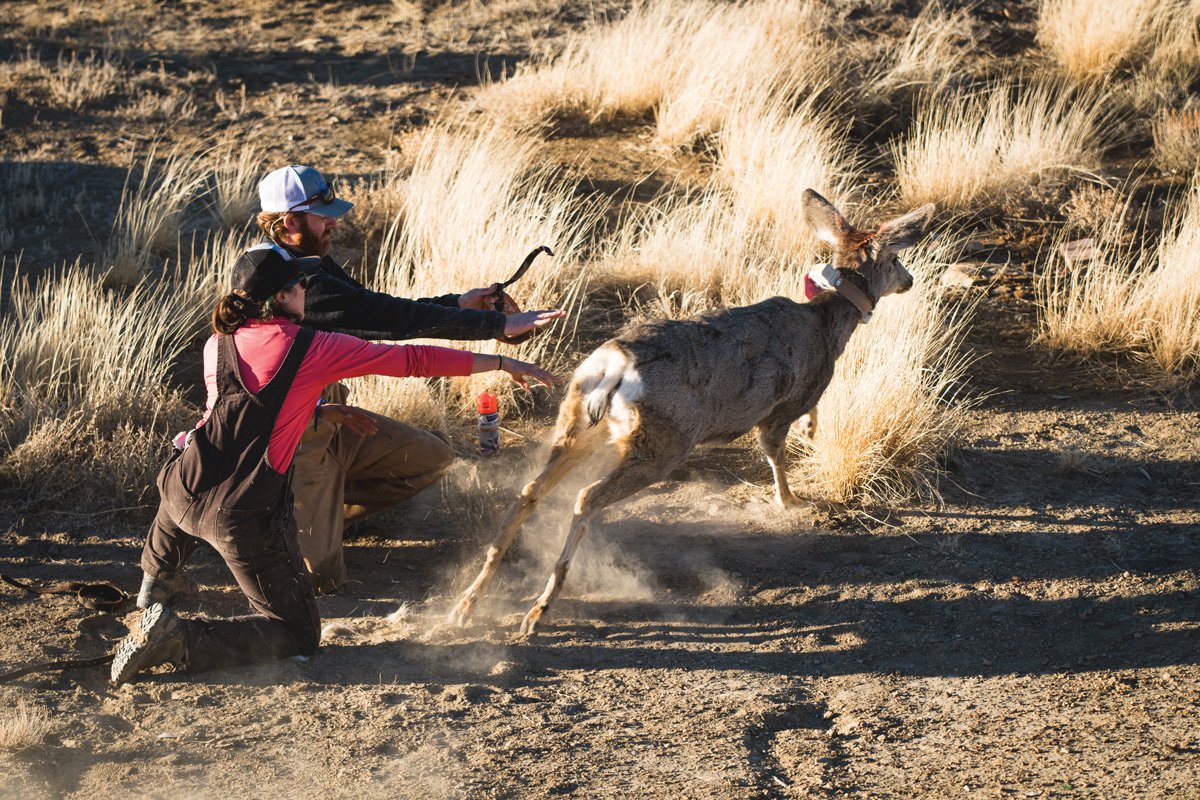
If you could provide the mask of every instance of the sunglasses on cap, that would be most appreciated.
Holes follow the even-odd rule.
[[[336,193],[332,183],[327,183],[320,191],[289,207],[289,212],[294,210],[299,207],[308,205],[318,200],[326,204],[332,203],[336,197]]]

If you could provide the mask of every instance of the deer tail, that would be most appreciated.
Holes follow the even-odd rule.
[[[640,393],[640,380],[628,355],[617,346],[605,346],[598,349],[581,364],[575,375],[575,381],[582,396],[584,408],[591,426],[595,425],[608,414],[614,396],[620,392],[626,401],[635,401]]]

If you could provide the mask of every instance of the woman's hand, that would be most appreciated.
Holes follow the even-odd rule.
[[[320,417],[331,422],[344,425],[352,431],[362,436],[370,436],[377,432],[377,423],[371,416],[361,409],[350,405],[324,403],[319,408]]]
[[[535,328],[539,328],[549,324],[555,320],[565,316],[565,311],[558,309],[546,310],[527,311],[514,314],[509,314],[506,318],[504,333],[505,337],[515,337],[525,333]]]
[[[536,365],[504,356],[501,361],[500,368],[511,376],[514,381],[526,389],[530,389],[528,379],[536,380],[547,387],[559,382],[560,378]]]

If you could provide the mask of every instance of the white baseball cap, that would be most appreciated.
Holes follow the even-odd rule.
[[[353,207],[352,203],[337,197],[333,189],[318,170],[307,166],[291,165],[271,172],[259,184],[260,201],[263,212],[303,212],[330,217],[340,217]]]

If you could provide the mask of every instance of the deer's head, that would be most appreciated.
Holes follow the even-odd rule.
[[[855,270],[866,279],[870,300],[875,301],[887,294],[906,291],[912,287],[913,278],[896,256],[900,251],[914,244],[924,237],[933,218],[934,204],[928,204],[883,224],[873,232],[854,228],[831,203],[810,188],[804,192],[802,205],[805,219],[819,238],[832,246],[834,251],[831,263],[837,268]]]

